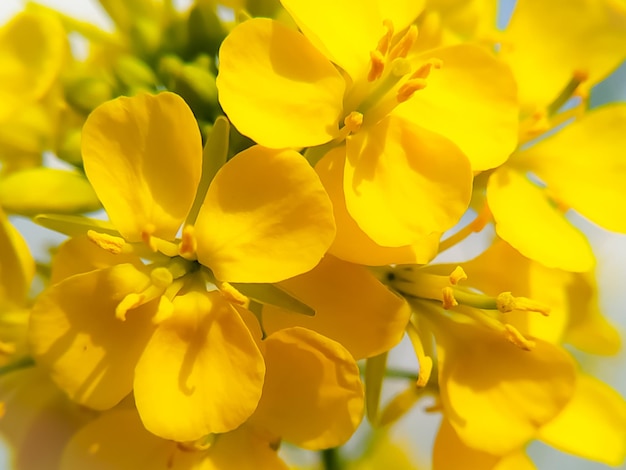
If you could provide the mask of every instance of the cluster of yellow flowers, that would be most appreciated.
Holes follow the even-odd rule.
[[[497,0],[197,0],[183,10],[166,0],[98,0],[116,27],[111,33],[33,2],[0,29],[0,430],[13,469],[238,470],[287,469],[281,448],[289,445],[320,452],[320,469],[415,468],[384,434],[427,397],[430,412],[442,415],[431,458],[433,470],[527,470],[535,468],[525,450],[536,439],[567,453],[616,466],[626,459],[626,400],[582,368],[571,351],[607,356],[619,352],[620,336],[599,310],[593,253],[586,237],[566,217],[571,209],[606,230],[626,233],[626,103],[589,107],[590,91],[626,58],[626,5],[620,0],[518,0],[506,30],[496,29]],[[6,214],[26,216],[69,237],[52,251],[52,263],[36,262]],[[456,265],[432,262],[439,253],[468,243],[468,236],[494,225],[487,248],[476,258]],[[365,414],[385,455],[363,448],[350,458],[336,450],[355,434]],[[415,354],[417,370],[388,367],[387,354],[406,337]],[[405,389],[381,401],[383,384],[400,376]],[[41,163],[50,151],[66,164],[62,170]],[[84,58],[71,50],[77,36],[88,46]]]

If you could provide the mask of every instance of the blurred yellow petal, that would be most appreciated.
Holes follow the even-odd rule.
[[[413,60],[426,61],[432,57],[443,61],[441,69],[433,70],[427,79],[426,88],[418,91],[408,100],[394,110],[394,114],[398,115],[430,131],[440,134],[455,143],[469,158],[473,171],[491,169],[505,162],[517,145],[518,125],[518,112],[516,84],[508,67],[483,49],[473,45],[460,45],[433,50]]]
[[[433,470],[448,470],[470,468],[473,470],[493,470],[499,459],[499,457],[482,450],[475,449],[467,446],[459,437],[446,418],[444,417],[435,439],[433,450]]]
[[[5,301],[15,306],[25,305],[26,297],[30,287],[35,271],[35,263],[27,245],[20,233],[11,224],[0,207],[0,305],[5,305]]]
[[[344,171],[344,187],[347,210],[363,231],[376,242],[384,246],[399,247],[415,243],[434,232],[442,232],[456,224],[469,204],[472,181],[469,161],[454,144],[439,135],[392,115],[387,117],[374,126],[351,137],[347,143],[347,156]]]
[[[558,347],[537,339],[535,346],[531,351],[522,350],[501,336],[483,328],[454,322],[441,316],[432,324],[435,329],[439,366],[439,384],[444,412],[460,439],[469,447],[498,455],[504,455],[518,448],[534,437],[537,429],[555,417],[569,401],[575,389],[576,372],[574,362],[566,352]]]
[[[490,176],[487,187],[487,199],[495,220],[497,233],[523,255],[540,262],[548,267],[561,269],[567,271],[589,271],[593,266],[595,261],[589,243],[583,234],[566,220],[563,214],[550,203],[545,190],[531,183],[524,175],[513,169],[501,167]]]
[[[615,104],[596,108],[555,134],[539,142],[520,154],[525,166],[535,173],[546,183],[552,195],[593,222],[609,230],[626,233],[626,191],[624,180],[626,173],[626,161],[623,156],[626,145],[626,104]]]
[[[158,301],[150,302],[129,312],[125,321],[116,318],[115,309],[127,294],[143,290],[150,281],[147,275],[128,264],[120,264],[104,270],[93,271],[71,277],[52,287],[40,295],[32,310],[29,332],[33,355],[37,362],[50,370],[52,379],[74,400],[83,405],[97,409],[107,409],[115,405],[131,391],[135,366],[153,330],[151,319],[156,312]]]
[[[39,99],[48,91],[61,69],[66,52],[67,45],[63,28],[54,16],[31,12],[21,12],[0,29],[0,120],[6,119],[18,108],[31,101]]]
[[[85,177],[77,172],[41,167],[12,172],[0,181],[0,203],[7,212],[30,216],[47,212],[69,214],[94,211],[101,208],[100,202],[91,186]]]
[[[173,299],[174,311],[172,316],[161,323],[149,341],[136,367],[134,393],[137,406],[146,429],[161,437],[178,441],[192,441],[211,433],[221,433],[232,430],[241,425],[254,411],[260,398],[265,369],[262,356],[245,324],[236,312],[219,292],[204,293],[192,291]]]
[[[617,391],[592,376],[581,374],[578,379],[575,393],[572,399],[558,416],[540,429],[538,436],[540,440],[564,452],[612,466],[621,466],[626,458],[626,402]]]
[[[316,173],[301,155],[291,150],[277,151],[258,146],[254,146],[238,154],[220,169],[210,186],[197,220],[195,233],[198,239],[198,258],[201,263],[211,268],[219,280],[237,282],[277,282],[310,270],[318,263],[329,247],[335,235],[335,229],[331,203]]]
[[[341,115],[345,81],[335,67],[298,32],[270,19],[252,19],[237,26],[225,39],[220,49],[220,70],[217,79],[220,104],[239,131],[262,145],[273,148],[313,146],[328,142],[336,136]],[[250,83],[250,77],[254,77],[254,83]]]
[[[309,40],[332,61],[343,68],[355,80],[367,74],[370,64],[370,51],[375,50],[378,42],[384,33],[383,20],[391,20],[396,32],[401,31],[411,24],[423,9],[424,0],[407,0],[388,2],[377,0],[356,0],[342,1],[324,0],[313,2],[302,0],[281,0],[282,4]]]
[[[518,451],[510,454],[501,458],[493,470],[537,470],[537,468],[529,457],[522,451]]]
[[[315,315],[311,317],[300,315],[269,305],[263,309],[263,324],[268,334],[284,328],[299,326],[313,330],[341,344],[357,359],[374,356],[389,350],[401,340],[411,312],[408,304],[381,284],[365,267],[345,262],[327,255],[312,271],[282,282],[280,286],[315,310]]]
[[[621,348],[621,339],[619,331],[608,321],[601,311],[598,295],[598,287],[592,274],[574,274],[568,289],[568,293],[570,300],[570,311],[569,322],[564,341],[573,345],[581,350],[591,354],[608,355],[618,354]]]
[[[86,173],[114,225],[128,241],[140,241],[143,232],[160,238],[173,239],[192,204],[200,177],[202,153],[201,137],[195,117],[181,97],[171,93],[162,93],[155,96],[144,94],[130,98],[122,97],[105,103],[92,112],[83,127],[82,150]]]
[[[315,168],[332,202],[334,215],[337,226],[337,232],[333,243],[328,252],[341,259],[359,264],[374,266],[380,266],[390,264],[426,264],[436,256],[440,234],[433,234],[428,236],[412,245],[397,247],[387,247],[376,244],[373,240],[364,233],[347,211],[343,187],[343,178],[346,147],[341,146],[331,150],[318,162]]]
[[[596,83],[605,77],[624,60],[624,45],[626,41],[626,7],[622,2],[610,0],[555,0],[547,2],[543,0],[518,0],[512,18],[503,38],[502,54],[511,66],[519,85],[521,103],[530,106],[544,106],[552,102],[571,79],[576,70],[588,74],[590,85]]]
[[[275,332],[264,341],[264,353],[267,370],[262,398],[252,420],[254,424],[266,429],[271,433],[301,447],[312,450],[338,446],[344,443],[354,432],[361,420],[363,409],[363,391],[358,368],[351,355],[341,345],[310,330],[297,327]]]

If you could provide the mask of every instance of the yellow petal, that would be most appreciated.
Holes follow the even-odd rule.
[[[12,172],[3,179],[0,185],[0,204],[9,212],[24,215],[34,215],[47,212],[58,213],[74,213],[95,211],[101,208],[100,202],[91,186],[84,176],[77,172],[41,167]]]
[[[267,333],[294,326],[301,326],[315,331],[343,345],[357,359],[374,356],[389,350],[402,339],[411,312],[408,304],[385,287],[364,267],[345,262],[327,255],[312,271],[282,282],[279,286],[315,310],[315,316],[296,315],[292,312],[269,305],[263,309],[263,324]]]
[[[518,0],[503,41],[502,55],[510,64],[520,87],[520,98],[523,105],[544,106],[553,101],[571,79],[575,70],[589,74],[589,85],[595,84],[607,75],[623,61],[626,38],[626,10],[623,3],[609,0],[558,0],[547,2],[540,0]]]
[[[211,268],[219,280],[237,282],[277,282],[310,270],[318,263],[332,242],[335,232],[331,203],[317,175],[304,158],[296,152],[291,150],[275,151],[257,145],[240,153],[223,166],[212,181],[197,220],[195,233],[198,239],[198,258],[201,263]]]
[[[626,204],[622,204],[626,196],[626,190],[623,183],[626,172],[626,163],[624,159],[626,116],[626,104],[614,104],[595,109],[558,132],[534,145],[519,155],[525,166],[535,173],[545,182],[553,196],[603,228],[610,230],[626,233]]]
[[[377,0],[353,0],[337,2],[330,0],[322,0],[314,3],[304,0],[281,0],[282,4],[309,40],[332,61],[343,68],[355,81],[366,74],[370,65],[370,51],[375,50],[378,42],[384,33],[383,20],[391,20],[396,32],[401,31],[414,21],[422,10],[425,2],[420,0],[415,1],[407,0],[388,2]]]
[[[537,468],[529,457],[522,451],[518,451],[510,454],[501,458],[498,463],[492,470],[537,470]]]
[[[264,341],[267,372],[261,401],[252,419],[253,423],[268,430],[272,434],[304,448],[314,450],[341,445],[352,435],[362,418],[363,404],[363,389],[360,381],[358,367],[349,353],[341,345],[310,330],[298,327],[277,331]]]
[[[315,168],[332,202],[337,231],[334,241],[328,252],[341,259],[359,264],[374,266],[380,266],[390,264],[426,264],[435,257],[437,253],[440,235],[436,233],[428,236],[412,245],[397,247],[387,247],[379,245],[364,233],[347,211],[343,186],[343,178],[346,147],[341,146],[331,150],[316,164]]]
[[[54,16],[41,14],[33,12],[21,12],[0,29],[0,121],[8,118],[18,107],[40,98],[48,91],[62,67],[67,45],[63,28]]]
[[[134,393],[137,406],[146,429],[161,437],[178,441],[191,441],[212,433],[221,433],[232,430],[241,425],[254,411],[260,398],[265,369],[262,356],[246,326],[236,312],[219,292],[204,293],[192,291],[173,299],[174,311],[173,316],[161,323],[148,343],[136,367]]]
[[[433,50],[414,59],[418,63],[435,57],[443,62],[441,69],[432,71],[427,80],[426,88],[415,93],[411,98],[395,109],[394,113],[424,128],[442,135],[456,144],[470,160],[473,171],[493,168],[505,162],[517,145],[518,123],[518,107],[515,81],[508,67],[480,47],[469,45],[460,45]]]
[[[41,368],[33,367],[3,375],[0,379],[0,402],[3,406],[4,413],[1,418],[0,437],[3,444],[3,461],[8,456],[8,468],[31,470],[58,468],[63,449],[73,433],[90,417],[91,413],[68,402],[67,397],[58,389]]]
[[[334,66],[299,33],[275,21],[267,19],[253,19],[240,24],[227,37],[222,44],[219,57],[220,67],[217,83],[220,103],[230,119],[240,132],[264,146],[275,148],[315,146],[331,140],[337,133],[341,115],[345,81]],[[250,82],[250,77],[254,77],[254,83]]]
[[[567,291],[570,301],[570,313],[569,322],[564,340],[583,351],[593,354],[606,355],[613,355],[618,354],[621,348],[621,339],[620,334],[615,327],[606,318],[601,311],[598,296],[598,286],[592,274],[574,274]]]
[[[540,262],[548,267],[557,268],[567,271],[589,271],[593,266],[595,261],[589,243],[583,234],[569,223],[561,212],[551,204],[544,189],[537,187],[522,174],[505,166],[500,168],[490,176],[487,187],[487,200],[496,223],[496,232],[523,255]]]
[[[621,466],[626,458],[626,401],[612,388],[600,381],[590,376],[581,374],[578,379],[575,393],[572,399],[558,416],[540,429],[538,438],[559,450],[584,458],[614,466]]]
[[[35,272],[35,263],[27,245],[23,238],[17,230],[11,224],[0,207],[0,305],[6,305],[5,302],[9,303],[15,306],[25,305],[26,297]]]
[[[56,252],[52,266],[50,281],[50,285],[55,284],[71,276],[109,267],[119,264],[128,263],[140,268],[143,264],[138,256],[131,254],[113,254],[101,248],[85,236],[76,236],[68,240],[61,244]]]
[[[574,362],[564,350],[538,339],[533,351],[525,351],[515,346],[501,336],[479,327],[454,322],[442,316],[437,318],[434,323],[439,363],[439,382],[444,412],[460,439],[467,445],[475,449],[498,455],[504,455],[522,446],[534,436],[537,429],[555,417],[567,403],[574,392],[576,375]]]
[[[53,380],[74,400],[83,405],[97,409],[106,409],[115,405],[131,391],[135,365],[153,329],[151,318],[156,312],[158,301],[150,302],[128,313],[126,321],[118,320],[115,315],[115,308],[127,294],[144,290],[150,278],[130,264],[122,264],[106,269],[73,276],[50,288],[39,297],[32,310],[29,332],[33,355],[38,363],[49,369]]]
[[[347,210],[363,231],[377,243],[384,246],[399,247],[415,243],[434,232],[442,232],[456,224],[469,204],[472,181],[470,166],[467,159],[455,145],[443,137],[395,116],[389,116],[372,127],[355,135],[347,141],[347,156],[344,171],[344,187]]]
[[[433,470],[448,470],[470,468],[473,470],[492,470],[500,458],[487,452],[469,447],[461,440],[448,420],[444,418],[435,439],[433,450]]]
[[[145,430],[135,410],[115,410],[102,415],[75,434],[63,454],[61,470],[108,470],[112,468],[119,470],[222,470],[226,469],[249,470],[287,470],[287,468],[267,442],[245,425],[233,432],[217,436],[215,442],[206,449],[194,448],[193,444],[180,444],[157,437]]]
[[[189,108],[180,97],[171,93],[162,93],[155,96],[144,94],[130,98],[121,97],[103,104],[91,113],[83,127],[82,148],[85,171],[97,194],[115,226],[128,241],[140,241],[142,232],[162,238],[173,239],[192,204],[201,172],[202,144],[197,122]]]

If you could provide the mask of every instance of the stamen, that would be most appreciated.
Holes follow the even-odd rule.
[[[344,120],[344,129],[346,129],[349,134],[353,133],[358,131],[362,125],[363,121],[363,114],[358,112],[351,112]]]
[[[456,285],[461,281],[467,280],[468,278],[465,272],[462,267],[458,266],[457,266],[449,276],[450,282],[452,285]]]
[[[444,310],[448,310],[459,305],[456,299],[455,300],[454,292],[453,288],[449,286],[442,289],[442,302]]]
[[[550,308],[542,303],[523,297],[515,297],[509,292],[503,292],[497,296],[497,309],[504,314],[515,310],[522,311],[538,312],[545,316],[548,316],[550,312]]]
[[[548,106],[547,111],[548,115],[556,114],[559,110],[569,99],[573,97],[580,85],[589,78],[588,73],[580,70],[574,72],[572,78],[552,103]]]
[[[122,321],[126,321],[126,315],[128,312],[130,310],[138,307],[145,303],[145,296],[142,294],[132,293],[125,296],[120,303],[116,306],[115,313],[116,318]]]
[[[191,260],[196,258],[195,257],[197,246],[197,241],[195,237],[195,231],[194,226],[190,225],[186,225],[183,229],[182,235],[182,239],[181,243],[179,247],[179,253],[183,258]]]
[[[443,65],[443,61],[437,58],[431,58],[419,67],[409,78],[421,78],[426,79],[430,74],[433,68],[437,70],[441,69]]]
[[[515,345],[526,351],[531,351],[535,346],[535,342],[524,337],[514,326],[509,324],[504,325],[507,340],[508,340]]]
[[[229,301],[238,305],[245,306],[246,308],[250,301],[249,298],[244,295],[240,292],[228,282],[219,282],[217,286],[220,291],[225,298]]]
[[[126,243],[124,239],[120,237],[113,236],[108,234],[97,232],[93,230],[87,230],[87,237],[98,246],[103,249],[113,254],[119,254],[123,252],[124,247]]]
[[[153,252],[157,252],[157,246],[156,242],[152,236],[152,234],[156,231],[156,227],[152,224],[149,224],[141,230],[141,239]]]
[[[424,89],[427,85],[426,79],[411,79],[404,83],[399,89],[396,96],[396,100],[398,103],[402,103],[406,101],[412,97],[415,92]]]
[[[367,78],[368,82],[373,82],[382,76],[385,66],[385,59],[384,54],[377,50],[375,50],[370,52],[370,61],[371,63]]]
[[[433,362],[432,358],[426,355],[420,332],[413,319],[412,319],[407,326],[406,330],[418,360],[419,368],[418,378],[416,384],[417,386],[421,388],[426,386],[430,378],[433,367]]]
[[[392,60],[399,57],[405,58],[416,40],[418,35],[417,27],[415,25],[411,25],[406,32],[402,38],[394,45],[389,54],[389,59]]]
[[[385,32],[379,41],[377,46],[377,50],[381,52],[385,56],[389,50],[391,43],[392,37],[393,39],[394,29],[393,22],[388,19],[383,20],[383,25]]]

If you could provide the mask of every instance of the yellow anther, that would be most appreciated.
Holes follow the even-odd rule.
[[[136,308],[142,305],[145,301],[145,297],[143,294],[131,293],[126,295],[122,300],[117,306],[115,310],[115,314],[116,318],[122,321],[126,321],[126,315],[129,310]]]
[[[347,130],[348,133],[353,133],[359,130],[363,122],[363,114],[359,112],[353,111],[344,119],[344,126],[345,124],[344,130]]]
[[[183,228],[182,237],[181,243],[179,249],[179,253],[183,258],[190,259],[195,257],[197,246],[197,241],[195,237],[195,231],[194,226],[188,225]]]
[[[88,230],[87,237],[98,246],[103,249],[113,254],[120,254],[123,250],[126,243],[123,238],[110,235],[103,233],[97,232],[93,230]]]
[[[141,234],[141,238],[144,243],[152,250],[150,251],[157,252],[157,245],[156,241],[152,235],[156,231],[156,227],[152,224],[148,224],[142,229]]]
[[[506,339],[515,345],[522,349],[526,351],[531,351],[535,346],[535,342],[524,337],[514,326],[509,324],[505,324],[505,335]]]
[[[370,52],[370,69],[368,73],[367,80],[371,82],[376,80],[382,76],[385,66],[385,56],[379,50],[375,50]]]
[[[424,356],[420,361],[419,365],[419,369],[418,378],[416,384],[417,387],[422,388],[426,386],[430,378],[432,371],[433,367],[433,363],[432,358],[428,356]]]
[[[443,308],[447,310],[454,307],[458,306],[458,303],[454,296],[454,292],[452,288],[448,286],[442,289],[442,300]]]
[[[423,89],[426,87],[427,83],[425,79],[418,78],[414,79],[411,79],[405,82],[399,89],[396,96],[397,103],[402,103],[406,101],[412,97],[415,92]]]
[[[406,57],[414,43],[417,38],[418,34],[417,28],[415,25],[411,25],[404,35],[392,48],[389,54],[389,58],[392,60],[398,57]]]
[[[227,282],[220,282],[217,287],[225,298],[229,301],[238,305],[242,306],[247,307],[249,303],[249,298],[245,296],[229,283]]]
[[[432,69],[441,69],[443,63],[440,59],[432,58],[423,64],[412,74],[410,78],[419,78],[426,79],[430,74]]]
[[[498,310],[503,313],[507,313],[515,310],[537,312],[545,316],[548,316],[550,312],[550,308],[542,303],[523,297],[515,297],[509,292],[504,292],[499,294],[496,300]]]
[[[379,41],[377,46],[377,50],[380,51],[384,56],[388,53],[392,38],[393,38],[394,30],[393,22],[389,19],[383,20],[383,25],[385,32]]]
[[[450,282],[453,285],[457,285],[460,281],[467,280],[468,277],[462,267],[458,266],[457,266],[449,276]]]

